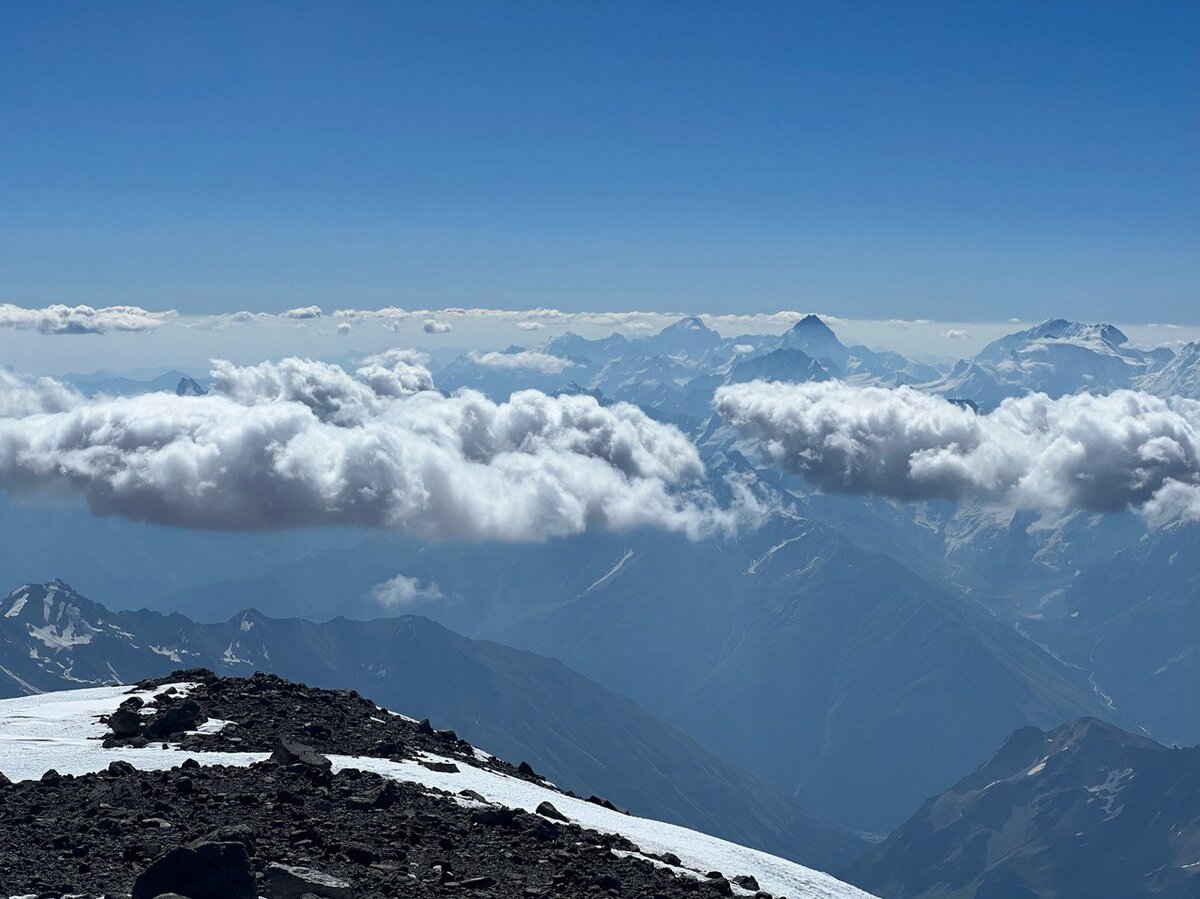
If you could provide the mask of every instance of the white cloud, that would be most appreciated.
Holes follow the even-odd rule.
[[[388,580],[375,585],[370,589],[370,597],[382,606],[391,609],[415,605],[425,602],[441,599],[443,595],[435,581],[426,583],[416,578],[399,574]]]
[[[951,328],[940,332],[940,336],[945,339],[956,340],[962,340],[969,337],[969,332],[964,329]]]
[[[557,374],[577,364],[569,360],[539,351],[525,350],[513,353],[489,352],[473,352],[467,357],[477,365],[491,368],[511,370],[534,370],[546,374]]]
[[[516,323],[516,327],[520,330],[527,331],[536,331],[544,329],[545,325],[543,323],[534,321],[521,321]]]
[[[312,306],[301,307],[290,309],[283,312],[281,316],[285,318],[303,320],[320,318],[322,315],[322,310],[319,306],[311,305]]]
[[[348,322],[339,322],[336,327],[336,333],[340,336],[347,336],[351,333],[352,327]]]
[[[64,411],[83,401],[82,395],[71,386],[50,378],[33,378],[16,374],[0,366],[0,418],[19,418],[39,413]]]
[[[174,311],[152,312],[136,306],[116,306],[96,308],[84,305],[70,306],[55,304],[42,308],[27,308],[5,303],[0,305],[0,327],[35,330],[50,335],[85,334],[101,334],[113,331],[132,332],[155,330],[177,315]]]
[[[752,353],[756,347],[750,344],[738,344],[733,347],[733,351],[738,354],[745,354]]]
[[[428,319],[424,321],[422,328],[424,332],[428,334],[439,334],[451,332],[452,327],[449,323],[442,320],[432,319]]]
[[[681,432],[624,403],[603,407],[591,396],[551,397],[537,391],[521,391],[499,404],[471,390],[447,397],[433,389],[415,354],[395,350],[367,359],[353,376],[332,365],[297,358],[244,367],[215,362],[209,395],[182,397],[167,392],[83,400],[39,381],[33,388],[43,399],[29,401],[30,382],[0,384],[0,394],[26,398],[0,404],[8,412],[0,421],[0,488],[12,492],[68,489],[82,493],[96,513],[193,528],[263,529],[340,524],[388,528],[425,538],[537,541],[596,528],[619,529],[654,527],[698,536],[731,529],[761,510],[743,490],[732,506],[722,508],[700,482],[705,470],[696,449]]]
[[[1200,485],[1200,402],[1176,398],[1165,400],[1130,390],[1103,396],[1080,394],[1052,400],[1041,393],[1004,401],[995,411],[983,416],[937,397],[909,389],[859,388],[834,381],[799,385],[756,382],[719,388],[715,399],[719,414],[746,434],[760,439],[767,456],[828,492],[875,493],[907,500],[978,497],[1030,508],[1084,508],[1103,512],[1145,506],[1147,513],[1160,520],[1180,509],[1196,511],[1185,495]]]

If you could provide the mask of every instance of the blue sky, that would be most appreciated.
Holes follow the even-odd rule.
[[[0,8],[0,302],[137,303],[189,312],[298,306],[473,306],[730,311],[819,308],[849,317],[1002,320],[1012,317],[1196,322],[1197,308],[1198,5],[1193,3],[930,3],[915,3],[60,3],[9,3]]]

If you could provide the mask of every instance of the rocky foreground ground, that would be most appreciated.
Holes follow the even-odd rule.
[[[176,894],[198,899],[321,899],[447,896],[498,897],[696,897],[741,894],[768,897],[751,877],[738,872],[713,872],[704,879],[672,870],[675,857],[643,858],[625,837],[586,830],[563,819],[551,802],[523,811],[491,805],[467,791],[457,796],[347,768],[334,774],[324,753],[404,759],[425,751],[481,765],[473,749],[452,734],[382,711],[358,694],[314,689],[262,674],[248,679],[218,678],[207,671],[187,671],[140,688],[187,680],[196,684],[186,695],[166,694],[144,706],[134,697],[108,719],[107,745],[146,746],[169,739],[195,751],[270,751],[272,759],[246,767],[201,765],[191,759],[168,771],[142,771],[120,760],[103,772],[73,778],[50,771],[38,781],[0,784],[0,895],[160,897]],[[210,736],[182,736],[208,717],[237,723]],[[529,767],[487,758],[483,763],[513,776],[539,780]]]

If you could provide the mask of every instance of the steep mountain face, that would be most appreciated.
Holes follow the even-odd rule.
[[[781,336],[764,340],[761,349],[768,349],[774,345],[784,350],[798,350],[815,359],[828,369],[831,376],[853,383],[872,383],[894,386],[900,384],[925,382],[937,378],[940,373],[935,367],[911,360],[896,352],[877,352],[860,345],[846,346],[819,316],[809,314]]]
[[[1102,899],[1135,896],[1194,897],[1200,889],[1200,748],[1172,749],[1093,719],[1082,719],[1047,732],[1032,728],[1018,729],[984,765],[948,790],[928,800],[913,817],[846,870],[844,877],[886,899],[930,899],[934,897]]]
[[[680,731],[661,722],[630,700],[604,689],[556,661],[496,644],[465,639],[426,619],[411,616],[371,621],[334,620],[320,625],[298,619],[274,620],[251,610],[220,624],[199,625],[180,615],[163,616],[153,612],[111,612],[57,581],[23,586],[0,602],[0,696],[95,684],[129,682],[187,665],[242,675],[266,669],[315,685],[358,689],[411,714],[428,716],[498,754],[526,759],[557,782],[585,793],[595,792],[642,813],[682,823],[828,868],[842,865],[862,849],[860,839],[842,828],[816,821],[774,787],[726,763]]]
[[[820,317],[810,314],[799,321],[781,337],[781,344],[783,348],[797,349],[828,366],[838,375],[843,374],[849,366],[851,359],[849,351]]]
[[[1141,389],[1158,396],[1166,397],[1177,395],[1193,399],[1200,399],[1200,342],[1193,341],[1184,345],[1173,359],[1160,369],[1149,373],[1140,380],[1137,386]]]

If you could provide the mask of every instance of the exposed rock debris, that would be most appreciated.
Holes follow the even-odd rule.
[[[424,751],[542,783],[532,769],[481,756],[453,734],[383,711],[354,692],[314,689],[265,674],[239,680],[194,670],[139,684],[139,690],[187,681],[194,685],[187,693],[165,692],[146,702],[133,696],[107,718],[106,745],[138,746],[169,740],[187,750],[271,752],[270,759],[245,767],[200,764],[189,758],[168,771],[145,771],[119,760],[100,773],[71,778],[50,770],[39,781],[0,782],[0,895],[128,897],[158,899],[174,894],[192,899],[266,899],[472,896],[521,899],[612,896],[649,897],[768,896],[748,874],[712,872],[704,879],[671,870],[679,859],[667,855],[648,859],[627,837],[582,829],[544,801],[534,812],[491,805],[467,789],[458,795],[353,769],[334,772],[325,753],[411,759]],[[209,718],[232,723],[213,734],[183,734]]]

